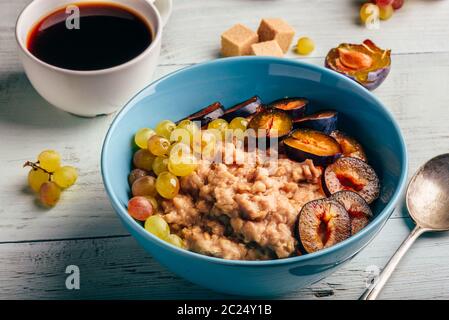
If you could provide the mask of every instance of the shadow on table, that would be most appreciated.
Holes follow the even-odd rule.
[[[26,126],[30,126],[46,128],[69,128],[79,126],[87,123],[93,119],[90,119],[78,117],[58,109],[47,102],[36,92],[24,73],[9,73],[0,76],[0,123],[14,123]]]

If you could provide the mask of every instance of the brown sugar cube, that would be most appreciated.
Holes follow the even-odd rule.
[[[282,57],[284,54],[282,50],[277,41],[273,40],[269,41],[268,41],[256,43],[251,45],[251,54],[258,56],[269,56]]]
[[[276,40],[285,54],[289,48],[295,34],[295,30],[282,19],[278,18],[268,18],[266,19],[262,19],[257,32],[259,36],[259,41],[263,41]]]
[[[221,52],[223,56],[231,56],[250,55],[251,45],[258,42],[258,35],[252,30],[245,26],[241,24],[236,24],[221,35]]]

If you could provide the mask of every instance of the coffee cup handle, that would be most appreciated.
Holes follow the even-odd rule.
[[[173,3],[172,5],[172,0],[151,0],[151,1],[155,6],[159,12],[159,13],[161,17],[163,26],[165,26],[171,14]]]

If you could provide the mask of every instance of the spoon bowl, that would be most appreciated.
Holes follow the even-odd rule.
[[[430,160],[419,169],[410,182],[407,191],[406,199],[407,207],[411,216],[417,225],[429,231],[442,231],[449,230],[449,154],[442,154]]]

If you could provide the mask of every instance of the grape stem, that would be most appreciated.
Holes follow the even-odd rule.
[[[23,166],[24,167],[30,166],[31,167],[35,170],[41,170],[49,175],[49,181],[51,181],[51,177],[53,174],[54,173],[50,172],[38,165],[38,162],[36,163],[30,161],[26,161]]]

